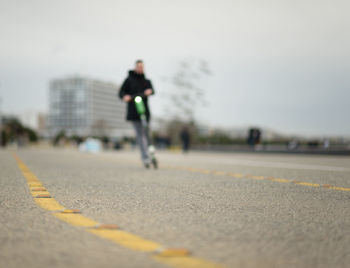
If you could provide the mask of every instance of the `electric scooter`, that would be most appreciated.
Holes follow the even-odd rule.
[[[149,124],[146,117],[146,109],[144,104],[143,99],[141,94],[133,96],[133,100],[138,114],[139,114],[141,121],[142,126],[144,129],[146,133],[148,145],[148,152],[151,159],[151,163],[156,170],[158,167],[158,162],[155,155],[155,148],[151,140],[149,130]],[[146,163],[146,168],[150,168],[149,167]]]

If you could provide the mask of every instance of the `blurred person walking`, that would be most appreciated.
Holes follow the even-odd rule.
[[[151,161],[150,154],[148,150],[150,143],[150,139],[148,133],[148,127],[145,128],[142,124],[140,116],[137,111],[136,106],[134,100],[135,96],[141,96],[145,107],[145,111],[146,119],[149,125],[151,115],[150,110],[148,104],[148,97],[155,93],[151,82],[148,78],[147,80],[144,73],[144,64],[142,60],[137,60],[135,64],[134,70],[130,70],[128,76],[123,83],[120,89],[119,94],[120,99],[127,103],[127,115],[126,119],[131,122],[135,130],[136,137],[140,150],[142,161],[147,169],[150,165]]]
[[[190,145],[190,134],[188,129],[185,125],[180,133],[180,138],[182,143],[182,147],[183,153],[188,153]]]

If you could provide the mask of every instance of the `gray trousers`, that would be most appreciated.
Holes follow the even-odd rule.
[[[150,143],[148,132],[148,127],[143,126],[141,122],[139,121],[132,121],[133,126],[135,130],[136,134],[137,143],[138,143],[140,149],[141,157],[143,161],[147,161],[149,160],[148,147]]]

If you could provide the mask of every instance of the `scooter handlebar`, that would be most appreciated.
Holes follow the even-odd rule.
[[[131,100],[128,102],[130,102],[134,101],[136,97],[141,97],[143,100],[146,96],[147,97],[144,93],[143,91],[143,93],[133,94],[127,94],[124,96],[128,95],[131,96]]]

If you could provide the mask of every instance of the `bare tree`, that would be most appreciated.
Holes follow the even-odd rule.
[[[195,112],[198,106],[206,104],[204,90],[200,85],[200,81],[212,74],[209,68],[208,63],[204,60],[188,60],[180,62],[177,70],[174,75],[165,80],[170,83],[171,87],[169,87],[170,91],[165,95],[169,101],[167,107],[167,114],[169,114],[171,118],[184,121],[185,122],[194,122],[195,118]]]

